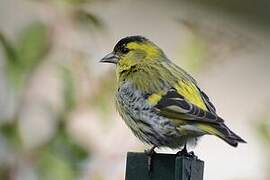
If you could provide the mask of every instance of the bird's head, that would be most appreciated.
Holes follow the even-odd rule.
[[[154,62],[160,59],[165,56],[161,49],[152,42],[144,37],[140,36],[128,36],[118,41],[114,48],[112,52],[105,56],[100,62],[112,63],[116,65],[120,72],[129,70],[132,67],[140,66],[144,66],[146,64],[151,64],[151,62]]]

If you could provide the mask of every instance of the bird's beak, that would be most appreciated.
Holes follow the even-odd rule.
[[[113,52],[112,52],[108,54],[99,61],[99,62],[106,63],[110,63],[117,64],[117,63],[119,59],[119,57]]]

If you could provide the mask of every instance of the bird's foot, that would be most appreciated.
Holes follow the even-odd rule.
[[[152,162],[154,154],[155,154],[157,153],[153,150],[157,147],[155,146],[154,145],[151,149],[145,150],[145,152],[148,157],[148,164],[147,165],[149,174],[152,170]]]
[[[187,150],[186,145],[182,150],[176,153],[178,156],[183,156],[195,159],[199,158],[194,154],[194,152],[193,151],[189,152]]]

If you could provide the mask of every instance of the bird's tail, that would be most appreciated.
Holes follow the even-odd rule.
[[[242,139],[242,138],[232,131],[222,122],[221,123],[213,124],[202,124],[200,125],[202,130],[203,130],[207,133],[212,135],[216,135],[218,137],[222,139],[229,144],[234,147],[237,147],[238,143],[246,143],[246,141]]]

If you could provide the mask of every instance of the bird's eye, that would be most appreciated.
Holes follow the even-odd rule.
[[[125,54],[129,52],[129,49],[125,47],[122,49],[122,53]]]

